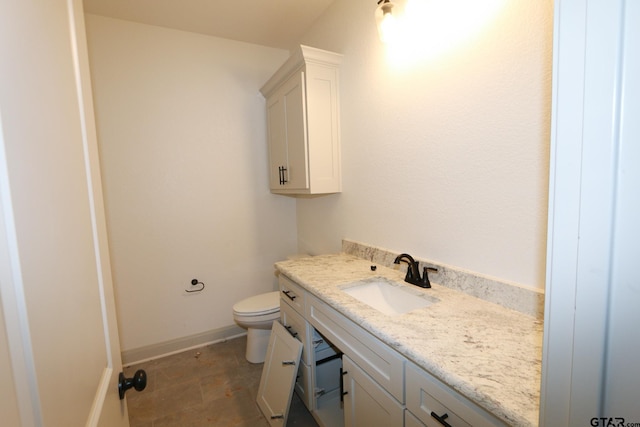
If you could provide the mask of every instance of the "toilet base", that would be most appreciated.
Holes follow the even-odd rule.
[[[271,329],[259,329],[249,328],[247,335],[247,344],[245,356],[248,362],[257,364],[264,362],[271,332]]]

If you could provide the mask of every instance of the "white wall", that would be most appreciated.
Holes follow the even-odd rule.
[[[448,36],[424,36],[413,50],[418,59],[409,65],[393,63],[378,40],[373,17],[375,2],[360,0],[337,0],[300,41],[305,44],[345,54],[341,71],[341,103],[343,194],[295,199],[268,194],[267,183],[264,102],[257,90],[289,55],[280,50],[89,15],[87,23],[111,247],[123,351],[232,325],[231,307],[237,299],[275,287],[271,263],[293,252],[337,252],[344,237],[541,289],[544,281],[550,113],[552,2],[514,2],[495,0],[496,10],[477,31],[450,48],[427,57],[421,49]],[[187,296],[182,291],[195,276],[208,284],[205,293]],[[432,14],[458,34],[470,26],[455,27],[464,16],[447,17],[442,11]],[[459,13],[477,2],[450,1]],[[470,12],[476,22],[479,12]]]
[[[87,28],[114,279],[123,352],[234,325],[231,307],[237,301],[250,295],[275,289],[273,263],[296,251],[294,199],[270,195],[268,185],[264,101],[258,90],[289,54],[285,51],[194,34],[88,15]],[[206,283],[205,292],[188,295],[182,291],[196,278]]]
[[[368,0],[337,0],[302,39],[302,43],[345,54],[341,71],[341,107],[343,194],[297,201],[299,250],[314,253],[337,252],[344,237],[541,289],[544,287],[551,81],[552,1],[450,0],[455,12],[451,17],[443,10],[426,14],[423,26],[428,30],[442,23],[445,28],[416,38],[418,44],[410,48],[413,63],[400,66],[388,58],[377,36],[373,14],[375,2]],[[484,19],[480,16],[493,5],[496,11],[484,21],[485,25],[453,47],[428,57],[435,44],[451,38],[445,32],[460,35]],[[479,3],[481,10],[469,9]]]

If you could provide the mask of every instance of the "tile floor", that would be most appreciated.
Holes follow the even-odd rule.
[[[147,388],[141,392],[128,391],[126,396],[127,400],[131,427],[163,427],[167,426],[192,427],[217,426],[230,427],[265,427],[269,425],[256,404],[256,400],[263,364],[249,364],[244,357],[246,337],[238,338],[131,366],[124,369],[126,376],[131,378],[137,369],[144,369],[147,374]],[[294,393],[287,426],[306,427],[317,427],[316,422]]]

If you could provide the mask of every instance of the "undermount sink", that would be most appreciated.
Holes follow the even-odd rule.
[[[395,315],[407,313],[413,310],[426,307],[436,302],[437,299],[428,297],[418,290],[414,290],[381,278],[376,280],[368,281],[353,285],[348,285],[341,287],[342,291],[348,294],[358,300],[383,313],[389,315]]]

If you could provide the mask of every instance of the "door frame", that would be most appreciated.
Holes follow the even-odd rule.
[[[634,195],[622,192],[620,185],[620,148],[631,140],[630,135],[621,136],[625,117],[639,114],[638,108],[625,102],[625,95],[632,97],[625,85],[625,61],[638,61],[637,56],[624,58],[632,52],[625,48],[625,37],[632,37],[637,46],[638,36],[625,32],[625,22],[631,20],[631,3],[624,0],[556,0],[554,15],[554,44],[552,116],[547,261],[540,417],[540,426],[575,425],[593,425],[591,419],[603,416],[619,416],[624,414],[607,414],[606,401],[607,363],[612,311],[610,303],[616,284],[616,263],[624,254],[614,250],[621,233],[638,236],[638,226],[629,225],[623,231],[617,222],[620,197],[631,199]],[[633,304],[633,299],[629,298],[626,304]],[[629,274],[625,279],[634,280]]]

